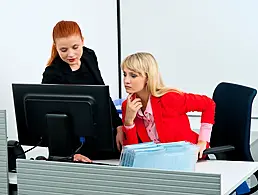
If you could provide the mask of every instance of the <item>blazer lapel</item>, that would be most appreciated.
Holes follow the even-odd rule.
[[[151,96],[151,102],[152,110],[153,114],[156,127],[156,129],[160,140],[162,143],[165,138],[165,135],[163,133],[162,116],[162,110],[160,100],[160,98],[158,97]]]
[[[93,57],[93,56],[86,51],[86,48],[84,48],[83,55],[82,57],[84,61],[87,64],[85,64],[90,71],[92,73],[96,80],[100,85],[104,85],[104,82],[100,74],[100,70],[99,70],[98,66],[97,62],[98,63]]]
[[[137,133],[139,137],[142,142],[149,142],[151,141],[147,133],[143,120],[142,120],[137,117],[135,119],[135,124],[137,127]]]

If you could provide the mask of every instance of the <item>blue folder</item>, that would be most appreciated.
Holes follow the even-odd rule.
[[[193,171],[195,170],[195,166],[198,158],[198,148],[196,145],[186,142],[176,142],[155,144],[154,142],[146,142],[148,143],[143,143],[125,146],[122,151],[120,159],[120,165],[123,166],[144,168],[161,169],[170,170]]]

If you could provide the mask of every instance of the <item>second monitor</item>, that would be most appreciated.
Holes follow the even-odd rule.
[[[35,146],[37,145],[49,148],[49,156],[56,156],[65,157],[73,154],[78,146],[79,140],[86,143],[88,151],[95,152],[104,151],[111,152],[115,150],[111,118],[109,88],[108,86],[70,85],[53,85],[31,84],[13,84],[12,86],[18,134],[19,141],[21,145],[26,145]]]

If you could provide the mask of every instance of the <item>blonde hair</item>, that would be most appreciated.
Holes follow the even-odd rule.
[[[156,60],[152,54],[143,52],[139,52],[139,53],[132,54],[126,57],[123,61],[121,65],[121,69],[124,70],[124,68],[128,68],[128,69],[137,73],[143,76],[147,76],[148,80],[147,81],[147,89],[150,93],[152,95],[156,97],[160,97],[168,92],[174,91],[175,92],[179,92],[179,90],[170,88],[165,86],[162,79],[158,68],[158,64]]]

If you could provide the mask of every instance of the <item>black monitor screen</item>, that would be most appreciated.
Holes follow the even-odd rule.
[[[49,151],[50,155],[61,156],[67,156],[74,152],[77,146],[75,142],[78,142],[81,138],[85,139],[86,144],[88,141],[92,150],[103,151],[114,151],[114,138],[112,129],[109,92],[109,87],[101,85],[58,85],[36,84],[12,84],[18,134],[19,141],[21,145],[26,145],[35,146],[38,144],[44,147],[49,147]]]

